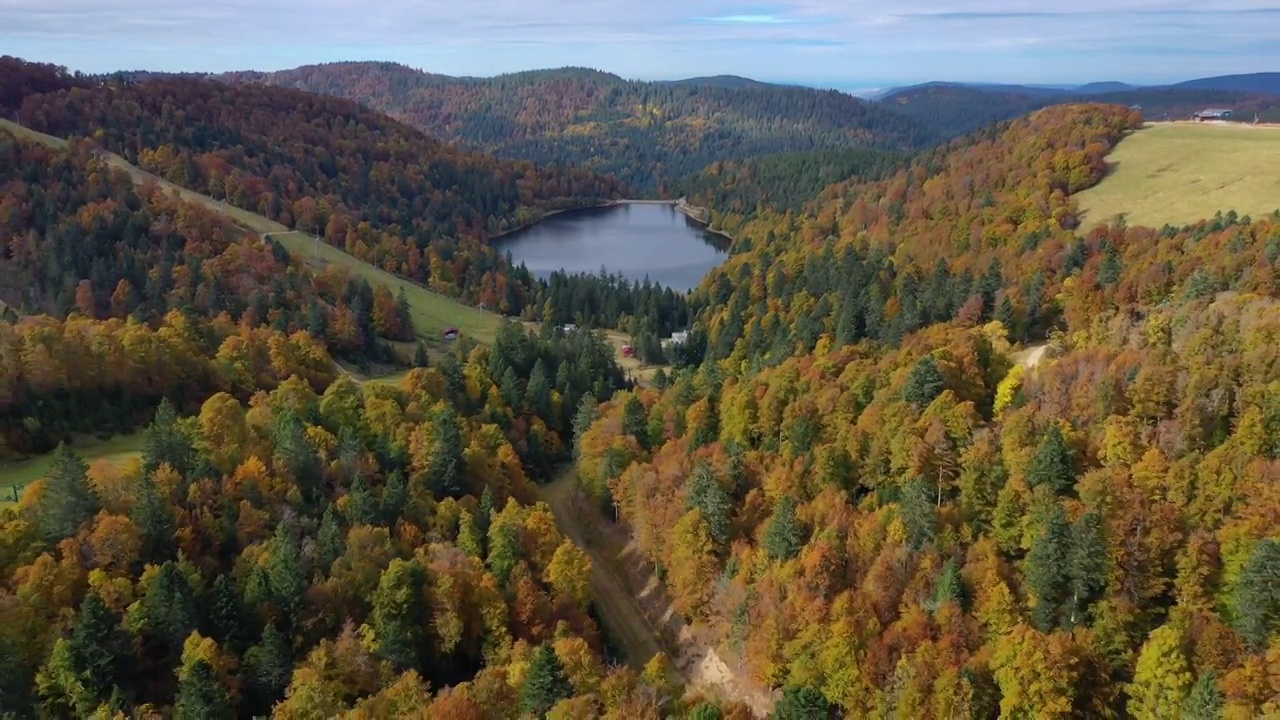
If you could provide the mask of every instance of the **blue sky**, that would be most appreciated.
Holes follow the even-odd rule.
[[[860,90],[932,80],[1061,83],[1109,80],[1156,83],[1220,74],[1280,70],[1280,0],[1217,0],[1213,2],[1172,2],[1164,0],[1076,0],[1055,5],[1041,0],[780,0],[763,4],[710,0],[389,0],[361,3],[327,0],[0,0],[0,52],[85,70],[144,69],[186,71],[271,70],[334,60],[391,60],[446,74],[488,75],[524,69],[578,65],[603,69],[634,79],[661,79],[728,73],[763,79]]]

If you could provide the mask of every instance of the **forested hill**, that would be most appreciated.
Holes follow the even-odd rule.
[[[680,178],[699,172],[714,162],[740,160],[768,154],[854,147],[870,147],[897,150],[918,149],[933,139],[916,121],[841,92],[767,85],[737,87],[736,81],[657,83],[627,81],[604,72],[570,68],[485,78],[446,78],[390,63],[333,63],[271,73],[238,73],[222,76],[229,81],[267,83],[349,98],[412,124],[441,139],[502,156],[544,163],[565,163],[616,176],[644,194],[669,193]]]
[[[624,194],[619,181],[577,169],[540,166],[526,161],[502,160],[446,145],[408,126],[346,100],[262,85],[235,86],[188,78],[167,78],[140,83],[28,96],[20,109],[22,123],[58,137],[92,136],[104,147],[169,180],[304,231],[313,232],[364,261],[424,283],[441,292],[493,304],[509,301],[499,257],[483,242],[488,235],[531,222],[551,210],[590,205]]]
[[[579,478],[610,515],[618,513],[638,552],[665,576],[675,610],[741,656],[747,673],[782,694],[777,712],[784,717],[1266,717],[1280,711],[1270,668],[1280,656],[1280,589],[1277,585],[1280,452],[1280,217],[1252,221],[1230,215],[1184,228],[1105,227],[1077,236],[1071,195],[1101,179],[1107,150],[1141,120],[1121,105],[1057,106],[958,141],[884,180],[833,187],[806,212],[767,215],[734,231],[736,254],[699,289],[705,305],[680,369],[665,390],[624,393],[606,405],[580,443]]]
[[[1209,107],[1233,108],[1240,119],[1251,120],[1256,112],[1266,121],[1280,120],[1280,96],[1219,87],[1186,84],[1168,87],[1132,88],[1099,92],[1085,87],[1072,91],[1055,91],[1015,86],[976,86],[946,83],[930,83],[897,90],[881,98],[878,102],[916,120],[940,138],[949,139],[958,137],[995,122],[1011,119],[1046,106],[1087,102],[1102,102],[1141,107],[1147,120],[1186,119],[1194,113]]]

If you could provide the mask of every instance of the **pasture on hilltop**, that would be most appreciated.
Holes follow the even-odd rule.
[[[1233,210],[1239,215],[1263,216],[1280,209],[1280,126],[1180,122],[1150,124],[1123,140],[1107,158],[1111,171],[1099,185],[1076,195],[1084,223],[1090,227],[1114,221],[1121,214],[1128,224],[1160,227],[1166,224],[1181,226]]]

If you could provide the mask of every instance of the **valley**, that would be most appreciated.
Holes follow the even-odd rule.
[[[1262,74],[1164,87],[945,85],[907,87],[874,103],[827,91],[720,76],[650,83],[574,67],[484,78],[435,75],[392,63],[334,63],[272,73],[93,75],[0,57],[0,112],[0,172],[0,710],[24,717],[518,718],[577,720],[1085,717],[1241,719],[1280,713],[1269,668],[1280,655],[1280,503],[1280,214],[1273,211],[1280,130],[1242,124],[1152,122],[1215,97],[1235,110],[1273,107]]]

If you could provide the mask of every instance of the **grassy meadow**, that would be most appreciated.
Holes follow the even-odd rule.
[[[103,440],[90,435],[74,439],[70,446],[89,464],[101,460],[116,463],[141,455],[144,444],[144,435],[142,431],[116,436]],[[52,453],[15,460],[0,460],[0,508],[14,503],[15,486],[19,495],[26,486],[42,478],[52,462]]]
[[[1122,141],[1107,158],[1114,169],[1099,185],[1076,195],[1086,228],[1113,221],[1121,213],[1129,224],[1159,227],[1168,224],[1178,226],[1213,217],[1216,212],[1234,210],[1240,215],[1262,216],[1280,209],[1280,128],[1250,125],[1178,122],[1151,124]]]

